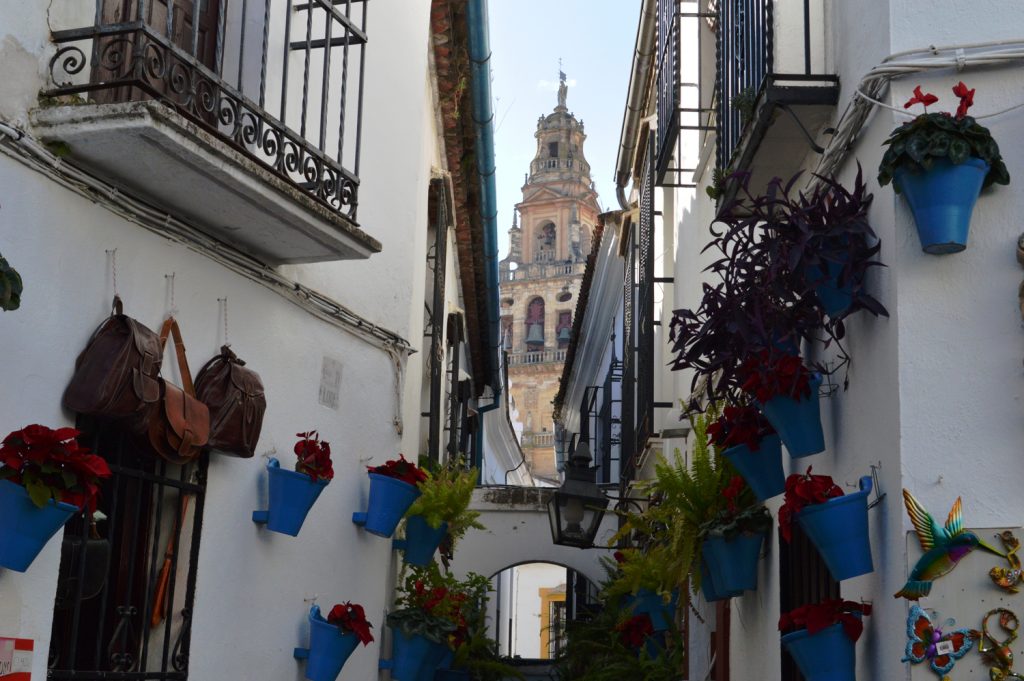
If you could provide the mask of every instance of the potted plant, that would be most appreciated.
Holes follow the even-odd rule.
[[[369,630],[373,627],[366,619],[363,606],[348,602],[341,604],[335,604],[325,620],[322,616],[319,606],[313,605],[309,613],[310,633],[310,648],[296,648],[293,654],[296,659],[307,659],[305,678],[315,681],[334,681],[340,673],[345,663],[360,642],[365,646],[375,639]]]
[[[725,506],[719,510],[716,516],[701,526],[701,532],[704,537],[702,552],[717,590],[721,592],[733,593],[757,589],[757,565],[762,544],[766,535],[770,531],[772,520],[766,508],[756,501],[754,494],[741,476],[735,474],[721,493]]]
[[[11,311],[18,309],[23,288],[22,280],[19,274],[8,262],[4,257],[0,256],[0,310]]]
[[[381,465],[368,467],[370,482],[370,488],[367,511],[354,513],[353,522],[373,534],[386,538],[390,538],[404,515],[411,505],[420,495],[418,485],[426,480],[427,476],[426,472],[415,464],[406,460],[403,454],[399,459],[388,461]]]
[[[396,594],[396,609],[388,614],[387,621],[394,634],[392,660],[381,662],[381,667],[390,669],[392,678],[401,681],[429,681],[450,651],[459,647],[468,635],[467,611],[471,608],[471,600],[479,582],[489,582],[488,578],[470,573],[466,582],[461,582],[449,573],[443,573],[436,563],[430,563],[426,567],[413,567]]]
[[[834,579],[840,581],[872,572],[873,568],[867,522],[867,497],[872,488],[872,479],[868,476],[860,477],[860,491],[845,495],[829,476],[812,475],[810,466],[805,474],[793,474],[786,479],[785,502],[778,512],[780,534],[788,543],[792,534],[792,522],[798,522],[811,541],[816,546]]]
[[[477,481],[477,471],[454,462],[438,468],[435,472],[427,472],[426,479],[417,484],[420,494],[406,512],[405,527],[405,539],[396,541],[395,546],[404,550],[405,561],[412,565],[422,566],[432,561],[434,552],[445,541],[445,555],[450,558],[457,542],[470,528],[485,529],[477,520],[479,512],[468,510]]]
[[[498,652],[497,642],[487,636],[487,608],[491,586],[490,580],[480,575],[471,573],[466,580],[459,582],[460,588],[467,597],[463,602],[462,613],[465,623],[465,632],[456,639],[450,639],[454,647],[435,672],[433,681],[506,681],[510,679],[525,681],[525,677],[514,668],[503,662]]]
[[[252,511],[252,522],[266,525],[268,530],[293,536],[297,536],[310,509],[334,475],[329,443],[320,440],[316,430],[295,435],[300,438],[293,448],[298,460],[294,471],[283,469],[276,458],[270,458],[267,464],[268,478],[268,509]]]
[[[605,596],[609,598],[621,597],[623,608],[637,615],[643,615],[649,618],[654,631],[665,631],[674,623],[679,595],[678,583],[672,569],[665,544],[651,542],[644,549],[624,548],[613,554],[617,569],[616,578],[611,581],[605,591]]]
[[[72,428],[51,429],[45,426],[34,424],[8,434],[0,445],[0,536],[0,567],[22,572],[26,571],[45,545],[73,514],[86,509],[90,515],[96,511],[100,480],[110,477],[111,472],[105,460],[80,446],[75,439],[80,433]]]
[[[954,116],[944,112],[927,112],[927,106],[938,101],[938,97],[915,86],[913,97],[903,105],[905,109],[920,103],[925,112],[896,129],[884,143],[887,147],[879,168],[878,181],[883,186],[892,181],[896,193],[905,195],[914,217],[923,250],[930,254],[956,253],[965,249],[973,207],[982,189],[994,184],[1009,185],[1010,178],[998,147],[989,130],[966,113],[973,103],[975,89],[970,89],[961,81],[951,90],[960,101]]]
[[[711,442],[745,479],[759,501],[764,501],[784,492],[785,478],[781,461],[781,441],[775,430],[757,408],[747,403],[734,406],[725,406],[722,415],[706,429]]]
[[[763,351],[745,362],[742,368],[744,379],[742,389],[760,404],[766,418],[778,433],[791,458],[799,458],[824,451],[825,447],[820,415],[819,395],[818,390],[822,382],[822,375],[807,368],[799,356]]]
[[[789,652],[807,681],[856,681],[854,645],[863,631],[862,616],[871,614],[871,605],[836,599],[802,606],[780,616],[779,630],[785,632],[781,639],[783,647]]]

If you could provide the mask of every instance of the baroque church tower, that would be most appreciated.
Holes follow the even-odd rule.
[[[561,72],[558,102],[552,113],[539,118],[535,134],[537,149],[522,189],[522,201],[516,205],[511,229],[509,254],[500,262],[502,327],[504,347],[509,354],[509,385],[522,428],[522,447],[533,476],[557,481],[552,412],[571,331],[573,315],[600,208],[583,149],[585,137],[584,124],[568,111],[566,77]]]

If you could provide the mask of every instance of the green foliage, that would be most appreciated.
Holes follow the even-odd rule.
[[[486,529],[478,522],[479,512],[468,510],[477,479],[477,469],[467,468],[457,462],[450,462],[432,471],[428,471],[429,479],[419,484],[420,495],[407,512],[406,517],[418,515],[423,516],[429,525],[435,529],[440,527],[444,521],[448,523],[449,544],[446,548],[449,555],[453,552],[455,544],[471,529]]]
[[[637,651],[625,645],[617,628],[632,616],[631,612],[618,608],[615,601],[610,601],[603,610],[593,616],[591,620],[570,622],[567,626],[567,642],[563,656],[557,661],[556,666],[560,679],[578,681],[621,681],[625,680],[650,681],[677,681],[683,677],[685,666],[685,643],[679,631],[674,629],[666,632],[666,648],[655,658],[651,658],[644,647]]]
[[[6,259],[0,256],[0,309],[7,311],[17,310],[20,305],[23,288],[22,279],[16,270],[10,265]]]
[[[752,87],[747,87],[733,97],[730,103],[731,107],[740,113],[742,125],[746,125],[750,120],[754,114],[757,98],[757,91]]]
[[[678,576],[673,567],[673,561],[665,544],[653,543],[642,549],[623,549],[617,553],[624,559],[617,565],[618,573],[615,579],[609,582],[603,594],[609,599],[637,593],[641,588],[661,593],[667,600],[673,590],[679,586]],[[609,558],[604,558],[607,568],[614,567]]]
[[[712,176],[712,183],[704,189],[710,199],[717,201],[725,194],[728,176],[724,170],[716,167],[713,171]]]
[[[879,167],[878,182],[883,186],[892,182],[896,169],[904,167],[913,173],[922,173],[930,169],[936,159],[947,159],[954,164],[959,164],[971,157],[976,157],[988,163],[990,167],[984,181],[984,188],[993,184],[1009,184],[1010,178],[999,149],[989,130],[969,115],[958,118],[945,113],[925,113],[898,127],[884,143],[887,147]],[[897,184],[893,186],[898,194],[901,188]]]

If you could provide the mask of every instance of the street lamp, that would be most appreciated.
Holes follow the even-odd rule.
[[[590,467],[591,457],[589,447],[585,442],[581,442],[576,447],[565,470],[565,479],[562,485],[553,495],[548,504],[548,511],[553,543],[559,545],[572,546],[584,549],[593,547],[594,540],[609,502],[595,482],[595,469]]]

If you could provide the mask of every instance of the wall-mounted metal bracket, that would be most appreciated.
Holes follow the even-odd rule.
[[[881,467],[881,463],[880,461],[876,464],[871,464],[870,466],[873,484],[873,490],[875,495],[875,499],[869,502],[867,508],[870,509],[880,504],[886,495],[881,489],[878,476],[878,472]]]

